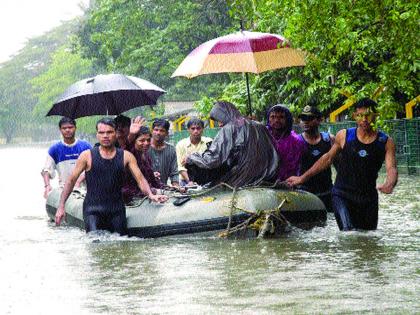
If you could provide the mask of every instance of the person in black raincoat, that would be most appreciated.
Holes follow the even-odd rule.
[[[211,182],[212,185],[223,182],[235,187],[239,187],[249,185],[256,185],[262,182],[275,182],[278,173],[279,159],[271,138],[265,126],[257,122],[246,119],[242,116],[234,105],[228,102],[217,101],[210,112],[210,116],[213,120],[218,121],[220,126],[222,127],[207,150],[203,154],[195,153],[190,155],[186,158],[185,163],[189,174],[193,174],[193,180],[200,184],[205,184]]]

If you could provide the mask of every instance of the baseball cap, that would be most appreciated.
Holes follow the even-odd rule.
[[[303,109],[302,113],[297,117],[300,118],[304,116],[312,116],[321,117],[322,115],[320,111],[314,106],[308,105],[306,105]]]

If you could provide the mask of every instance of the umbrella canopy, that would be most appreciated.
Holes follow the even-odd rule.
[[[183,76],[190,78],[205,74],[234,72],[257,73],[280,68],[305,65],[304,56],[303,52],[299,50],[291,48],[289,43],[284,37],[274,34],[255,32],[242,31],[216,38],[202,44],[193,50],[183,61],[172,75],[172,77]]]
[[[213,39],[202,44],[193,50],[183,61],[172,75],[172,77],[183,76],[188,78],[192,78],[203,74],[241,72],[246,74],[246,81],[248,97],[248,109],[250,115],[251,113],[251,101],[249,89],[248,73],[261,73],[267,71],[281,68],[305,65],[304,52],[290,47],[290,43],[283,36],[274,34],[255,32],[241,31],[235,33]]]
[[[158,97],[166,92],[159,87],[145,80],[136,77],[119,74],[109,74],[105,75],[100,75],[79,81],[73,84],[60,96],[46,116],[58,115],[73,118],[73,119],[86,116],[99,115],[117,115],[130,109],[141,106],[148,105],[156,105]]]

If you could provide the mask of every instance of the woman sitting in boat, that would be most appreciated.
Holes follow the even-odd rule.
[[[152,162],[150,157],[147,153],[151,143],[151,134],[150,129],[144,126],[141,126],[136,134],[134,138],[134,146],[130,151],[135,156],[138,165],[145,178],[148,182],[151,189],[154,194],[157,189],[163,188],[163,184],[156,178],[152,169]],[[125,177],[124,184],[122,190],[124,201],[126,204],[133,200],[133,198],[141,198],[145,196],[138,187],[135,180],[132,176],[131,173],[127,172]]]
[[[262,182],[274,182],[278,171],[279,159],[270,135],[264,125],[255,121],[249,120],[243,117],[232,103],[221,101],[216,101],[210,113],[210,117],[214,120],[218,122],[221,128],[208,149],[203,153],[193,153],[186,158],[185,163],[188,170],[188,174],[192,174],[193,180],[200,184],[215,184],[223,182],[235,187],[260,184]]]

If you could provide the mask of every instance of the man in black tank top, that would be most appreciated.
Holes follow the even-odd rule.
[[[382,132],[375,131],[372,127],[376,115],[374,111],[377,104],[372,100],[366,98],[356,102],[354,117],[357,123],[357,128],[352,128],[345,130],[341,130],[337,133],[335,142],[329,152],[325,154],[307,171],[299,177],[289,177],[286,182],[291,186],[303,184],[310,178],[330,166],[337,154],[341,153],[340,161],[337,171],[337,175],[332,194],[332,200],[335,217],[340,230],[346,231],[355,229],[372,230],[377,229],[378,215],[378,196],[377,191],[388,194],[392,193],[398,179],[395,154],[395,145],[393,140]],[[378,173],[384,161],[386,169],[386,179],[383,184],[376,186]]]
[[[300,136],[305,142],[307,147],[302,157],[301,164],[301,175],[309,169],[320,159],[322,155],[328,152],[331,148],[335,138],[327,132],[319,132],[319,127],[322,120],[322,113],[312,104],[305,106],[302,112],[299,116],[303,130]],[[331,195],[332,184],[331,175],[331,167],[329,167],[324,170],[307,181],[300,188],[316,195],[322,200],[328,212],[333,212],[332,208]]]
[[[109,118],[103,118],[97,122],[96,128],[99,145],[90,150],[83,152],[78,159],[74,171],[67,181],[60,198],[59,206],[56,213],[56,223],[58,226],[65,217],[65,210],[64,205],[70,194],[79,175],[84,171],[86,175],[87,194],[83,204],[83,214],[86,232],[98,230],[107,230],[111,232],[116,232],[122,235],[127,234],[127,226],[125,208],[122,196],[122,189],[125,167],[129,169],[136,180],[139,187],[150,200],[158,202],[163,202],[167,200],[167,197],[162,195],[153,195],[147,182],[138,167],[135,157],[129,152],[115,147],[116,135],[115,125],[113,120]]]

